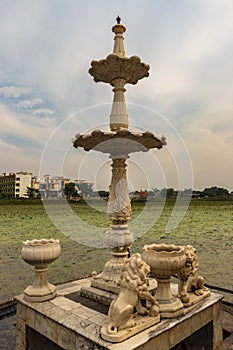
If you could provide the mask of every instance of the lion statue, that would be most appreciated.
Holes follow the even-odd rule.
[[[198,270],[198,266],[199,266],[197,258],[197,253],[196,249],[192,246],[190,245],[186,245],[188,246],[184,246],[185,250],[186,257],[186,261],[185,265],[180,271],[178,274],[178,296],[184,304],[185,303],[189,303],[190,299],[188,292],[193,292],[197,295],[202,295],[204,290],[208,290],[209,289],[204,286],[204,278],[199,275]]]
[[[148,279],[147,277],[150,271],[150,267],[144,261],[139,253],[136,253],[129,259],[126,262],[120,278],[120,290],[119,294],[115,300],[113,300],[110,306],[108,314],[108,323],[107,332],[110,334],[116,334],[120,330],[135,326],[135,322],[131,317],[133,314],[135,307],[139,315],[146,315],[149,313],[149,316],[157,316],[159,313],[158,303],[150,293],[148,287]],[[141,299],[149,300],[151,305],[149,312],[141,303]]]

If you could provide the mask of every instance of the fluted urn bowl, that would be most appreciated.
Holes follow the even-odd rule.
[[[21,252],[22,257],[25,262],[35,267],[35,277],[33,283],[24,290],[24,299],[31,302],[41,302],[52,299],[56,296],[56,287],[48,282],[46,273],[48,269],[48,265],[53,262],[59,257],[60,253],[60,247],[59,240],[49,239],[43,239],[39,240],[35,239],[23,242],[23,246]]]
[[[149,245],[144,245],[143,252],[142,256],[144,260],[151,268],[153,274],[158,277],[165,278],[172,275],[177,274],[180,269],[184,267],[186,261],[186,257],[184,247],[171,244],[153,244]]]
[[[21,253],[23,260],[29,264],[33,266],[44,265],[46,265],[53,262],[54,261],[59,257],[60,253],[60,247],[59,240],[51,239],[43,239],[39,240],[35,239],[33,240],[28,240],[23,242],[23,245]]]
[[[142,257],[146,263],[150,266],[151,270],[155,277],[158,283],[156,294],[156,298],[159,304],[160,314],[162,318],[173,318],[179,316],[183,314],[183,305],[179,299],[174,295],[172,293],[170,283],[171,282],[170,277],[171,276],[178,273],[184,266],[186,262],[186,257],[184,247],[171,244],[152,244],[150,245],[145,245],[143,249]]]

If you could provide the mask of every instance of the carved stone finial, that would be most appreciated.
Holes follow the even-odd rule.
[[[120,19],[119,14],[116,18],[117,24],[120,24],[121,20],[121,17]]]

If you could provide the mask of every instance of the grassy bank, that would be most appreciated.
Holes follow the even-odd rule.
[[[176,229],[170,233],[166,233],[166,226],[174,207],[175,201],[168,201],[162,211],[161,203],[151,203],[145,207],[145,203],[133,203],[132,207],[133,211],[132,228],[135,222],[135,229],[136,237],[132,252],[141,252],[143,244],[158,243],[192,244],[197,248],[200,262],[200,271],[208,283],[226,287],[231,289],[233,285],[233,275],[232,271],[233,261],[233,218],[232,213],[233,201],[217,201],[193,200],[188,209],[185,216]],[[61,257],[49,267],[49,278],[52,283],[58,283],[80,277],[89,274],[94,270],[101,270],[105,262],[109,257],[109,249],[99,249],[80,244],[61,233],[57,227],[53,224],[47,214],[42,202],[36,200],[30,201],[0,201],[0,299],[21,293],[26,286],[30,284],[33,278],[33,269],[22,260],[20,253],[23,240],[38,238],[58,238],[61,243]],[[93,203],[94,208],[84,203],[73,203],[69,205],[73,213],[86,223],[103,229],[108,228],[110,223],[105,213],[106,202]],[[54,202],[50,204],[56,211],[58,216],[66,223],[69,219],[58,202]],[[154,219],[152,227],[147,230],[148,220],[148,210],[151,217],[158,215],[158,220]],[[161,208],[161,215],[158,214]],[[77,227],[73,227],[74,232]]]

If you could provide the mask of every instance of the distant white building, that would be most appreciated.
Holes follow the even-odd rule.
[[[29,172],[19,171],[21,172],[13,173],[3,173],[0,177],[0,188],[1,194],[3,197],[10,198],[26,198],[27,187],[31,187],[32,185],[32,174],[33,173]]]
[[[66,184],[70,182],[70,178],[65,178],[62,176],[55,176],[45,175],[40,179],[39,179],[35,177],[33,181],[33,187],[37,189],[39,189],[40,193],[42,199],[59,199],[64,198],[64,189]]]
[[[27,187],[30,187],[34,189],[39,190],[41,199],[60,199],[65,198],[64,191],[65,185],[69,183],[70,179],[62,176],[58,176],[44,175],[41,179],[37,176],[33,176],[31,172],[20,171],[16,173],[3,173],[0,177],[0,197],[7,198],[27,198]],[[93,185],[88,183],[84,180],[76,180],[74,181],[78,194],[81,194],[80,187],[82,185]]]

